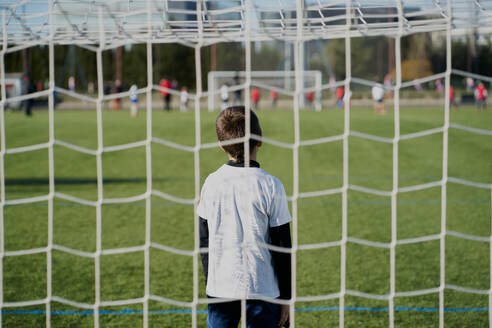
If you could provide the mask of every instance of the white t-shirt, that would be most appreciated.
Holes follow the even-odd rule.
[[[373,86],[372,90],[372,94],[373,100],[378,101],[382,99],[383,99],[384,95],[384,90],[381,85],[377,84],[378,85]]]
[[[202,189],[200,203],[197,209],[198,215],[207,221],[209,232],[209,248],[208,279],[206,291],[209,296],[235,299],[239,298],[254,299],[262,297],[277,298],[279,294],[277,278],[274,272],[270,250],[262,245],[270,243],[269,228],[286,224],[292,220],[289,211],[285,191],[280,180],[259,168],[253,167],[246,168],[224,165],[215,172],[208,176]],[[240,244],[246,244],[245,248],[241,248]]]

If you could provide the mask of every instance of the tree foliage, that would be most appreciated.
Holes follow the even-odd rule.
[[[427,32],[402,37],[402,66],[404,79],[411,79],[446,71],[446,52],[444,35],[436,38]],[[163,77],[176,80],[179,86],[185,86],[194,91],[196,82],[195,61],[195,49],[179,44],[154,44],[152,48],[153,60],[153,83],[158,84]],[[58,86],[66,87],[69,76],[75,76],[77,90],[86,91],[87,83],[91,82],[97,85],[97,65],[95,53],[76,46],[58,45],[55,48],[55,81]],[[350,39],[352,52],[351,65],[352,75],[372,80],[376,77],[381,80],[389,71],[388,63],[389,57],[390,37],[362,37]],[[455,68],[485,75],[492,71],[492,39],[481,39],[477,44],[477,58],[470,58],[469,37],[452,39],[452,64]],[[324,47],[305,53],[312,54],[307,60],[307,69],[322,70],[325,82],[329,77],[329,70],[333,72],[337,80],[345,78],[345,39],[323,41]],[[134,83],[140,87],[147,86],[147,47],[144,43],[123,48],[122,55],[123,83],[128,86]],[[270,41],[252,45],[252,70],[272,70],[283,69],[284,60],[284,47],[282,42]],[[245,70],[245,51],[244,44],[240,42],[226,42],[215,44],[216,70]],[[30,73],[34,81],[46,81],[49,77],[49,50],[47,46],[30,47],[27,56]],[[5,54],[5,67],[7,73],[23,73],[23,50]],[[106,83],[115,80],[115,50],[103,51],[103,78]],[[201,49],[202,88],[206,89],[207,74],[210,69],[211,47],[207,46]]]

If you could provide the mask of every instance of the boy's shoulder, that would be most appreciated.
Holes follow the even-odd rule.
[[[235,179],[239,178],[240,180],[253,177],[254,178],[275,186],[282,185],[282,182],[276,177],[264,170],[260,168],[239,168],[224,164],[215,171],[210,174],[206,179],[204,185],[220,183],[225,180],[234,181],[230,179]]]

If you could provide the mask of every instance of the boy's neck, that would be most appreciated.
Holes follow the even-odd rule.
[[[257,161],[257,155],[259,147],[257,145],[251,152],[249,158],[250,161]],[[231,155],[227,153],[229,160],[230,160],[236,163],[238,162],[242,162],[246,161],[244,159],[240,160],[231,156]]]
[[[237,161],[231,160],[230,159],[227,163],[228,166],[237,167],[246,167],[246,166],[244,161],[242,160]],[[254,160],[250,160],[249,163],[249,165],[247,167],[256,168],[260,168],[260,164]]]
[[[228,156],[229,160],[234,162],[236,163],[240,162],[244,162],[245,161],[244,159],[240,159],[240,160],[229,155]],[[257,159],[256,153],[255,152],[251,154],[250,153],[249,160],[252,161],[256,161]]]

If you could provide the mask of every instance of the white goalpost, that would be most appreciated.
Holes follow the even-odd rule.
[[[395,298],[434,294],[439,296],[439,326],[444,327],[444,295],[446,290],[488,296],[488,307],[492,310],[492,289],[474,289],[446,283],[446,236],[490,244],[492,282],[492,239],[449,230],[446,224],[447,185],[453,183],[490,191],[492,202],[492,184],[466,180],[448,175],[448,134],[451,129],[492,137],[492,129],[480,129],[450,122],[450,80],[452,74],[492,81],[492,77],[452,69],[451,40],[454,34],[492,34],[492,6],[490,2],[474,0],[414,1],[394,0],[294,1],[227,0],[223,1],[139,0],[44,0],[1,3],[0,107],[0,309],[42,306],[46,308],[46,327],[51,327],[54,302],[81,309],[93,311],[94,327],[100,327],[100,307],[140,304],[143,308],[143,327],[149,327],[149,301],[181,307],[191,310],[191,327],[198,327],[199,305],[223,301],[201,298],[199,292],[199,254],[208,250],[200,249],[196,208],[199,202],[202,177],[200,170],[200,151],[220,146],[218,142],[206,143],[202,140],[202,111],[215,109],[221,81],[232,79],[239,73],[240,84],[229,88],[230,92],[242,89],[245,108],[251,108],[250,88],[256,87],[293,97],[294,142],[290,144],[250,134],[248,112],[244,143],[247,163],[250,137],[292,151],[293,192],[288,196],[292,206],[292,249],[279,250],[292,254],[292,298],[287,301],[272,299],[267,301],[290,305],[291,328],[296,326],[296,302],[339,300],[339,327],[345,327],[346,296],[387,302],[389,327],[395,327]],[[395,61],[395,84],[389,87],[394,95],[394,135],[388,138],[359,132],[351,128],[350,91],[353,82],[372,87],[375,83],[352,75],[352,37],[386,36],[394,39]],[[127,44],[146,44],[147,84],[136,92],[146,95],[146,137],[141,141],[110,147],[104,146],[102,114],[104,101],[130,96],[128,92],[105,96],[102,52]],[[152,130],[153,115],[152,92],[163,90],[154,79],[152,45],[159,43],[178,43],[195,49],[196,92],[188,96],[194,103],[194,145],[190,146],[157,137]],[[400,130],[400,92],[401,88],[439,79],[446,80],[443,126],[405,135]],[[439,285],[423,290],[398,291],[396,287],[396,246],[415,244],[431,240],[440,241],[440,260]],[[343,184],[337,188],[305,192],[299,192],[299,154],[301,147],[336,141],[343,143]],[[354,137],[392,145],[392,187],[390,191],[373,189],[354,184],[349,178],[349,141]],[[106,198],[103,192],[103,153],[145,146],[146,190],[142,194],[126,198]],[[442,32],[446,38],[446,71],[440,74],[402,83],[401,58],[401,37],[418,32]],[[441,187],[440,231],[436,234],[400,240],[397,233],[398,216],[397,201],[400,194],[434,187]],[[442,177],[433,182],[406,187],[399,185],[399,148],[402,141],[437,134],[442,136],[442,169]],[[359,239],[348,234],[348,191],[354,191],[387,197],[391,203],[391,241],[384,243]],[[296,257],[298,250],[340,248],[340,289],[333,294],[297,296]],[[5,249],[4,211],[6,206],[41,202],[48,202],[48,238],[47,247],[12,251]],[[341,195],[341,239],[330,243],[300,244],[298,240],[299,200],[328,195]],[[49,160],[49,192],[44,196],[12,199],[6,197],[5,156],[32,151],[47,149]],[[93,149],[78,146],[55,137],[54,110],[54,91],[95,105],[97,116],[97,147]],[[300,135],[300,115],[306,92],[315,93],[315,108],[320,111],[322,91],[343,85],[346,91],[343,132],[335,136],[302,141]],[[45,143],[7,149],[5,110],[9,105],[41,96],[48,96],[49,140]],[[365,293],[347,288],[347,247],[350,243],[389,250],[389,293],[382,295]],[[142,297],[109,301],[101,300],[101,256],[144,252],[144,288]],[[57,198],[92,207],[96,210],[96,251],[87,252],[56,244],[53,237],[54,202]],[[38,45],[47,46],[49,51],[49,89],[7,98],[5,61],[8,54]],[[138,246],[113,249],[102,249],[102,208],[103,204],[128,203],[145,200],[145,242]],[[150,287],[150,250],[168,252],[193,259],[193,301],[185,302],[153,294]],[[156,189],[152,186],[152,146],[162,144],[193,155],[194,175],[194,198],[181,198]],[[153,241],[151,237],[152,215],[152,196],[194,208],[194,249],[190,251],[178,249]],[[55,45],[74,44],[97,54],[97,95],[93,97],[77,93],[55,85]],[[46,254],[46,298],[23,301],[5,301],[3,259],[27,254]],[[54,146],[62,147],[93,156],[97,164],[97,201],[82,199],[58,190],[55,181]],[[53,250],[94,260],[94,303],[82,303],[53,294]],[[304,44],[311,40],[345,39],[345,77],[333,83],[323,82],[320,71],[304,70]],[[244,43],[245,71],[208,72],[208,90],[203,90],[202,61],[202,48],[218,43],[231,41]],[[251,71],[252,42],[280,40],[294,44],[294,72]],[[23,13],[22,6],[35,3],[36,7]],[[242,318],[245,319],[245,300],[242,300]],[[489,325],[492,326],[492,311],[489,311]],[[286,85],[291,78],[294,83],[290,89]],[[4,316],[0,311],[0,327]],[[242,320],[242,327],[246,328],[246,320]]]

